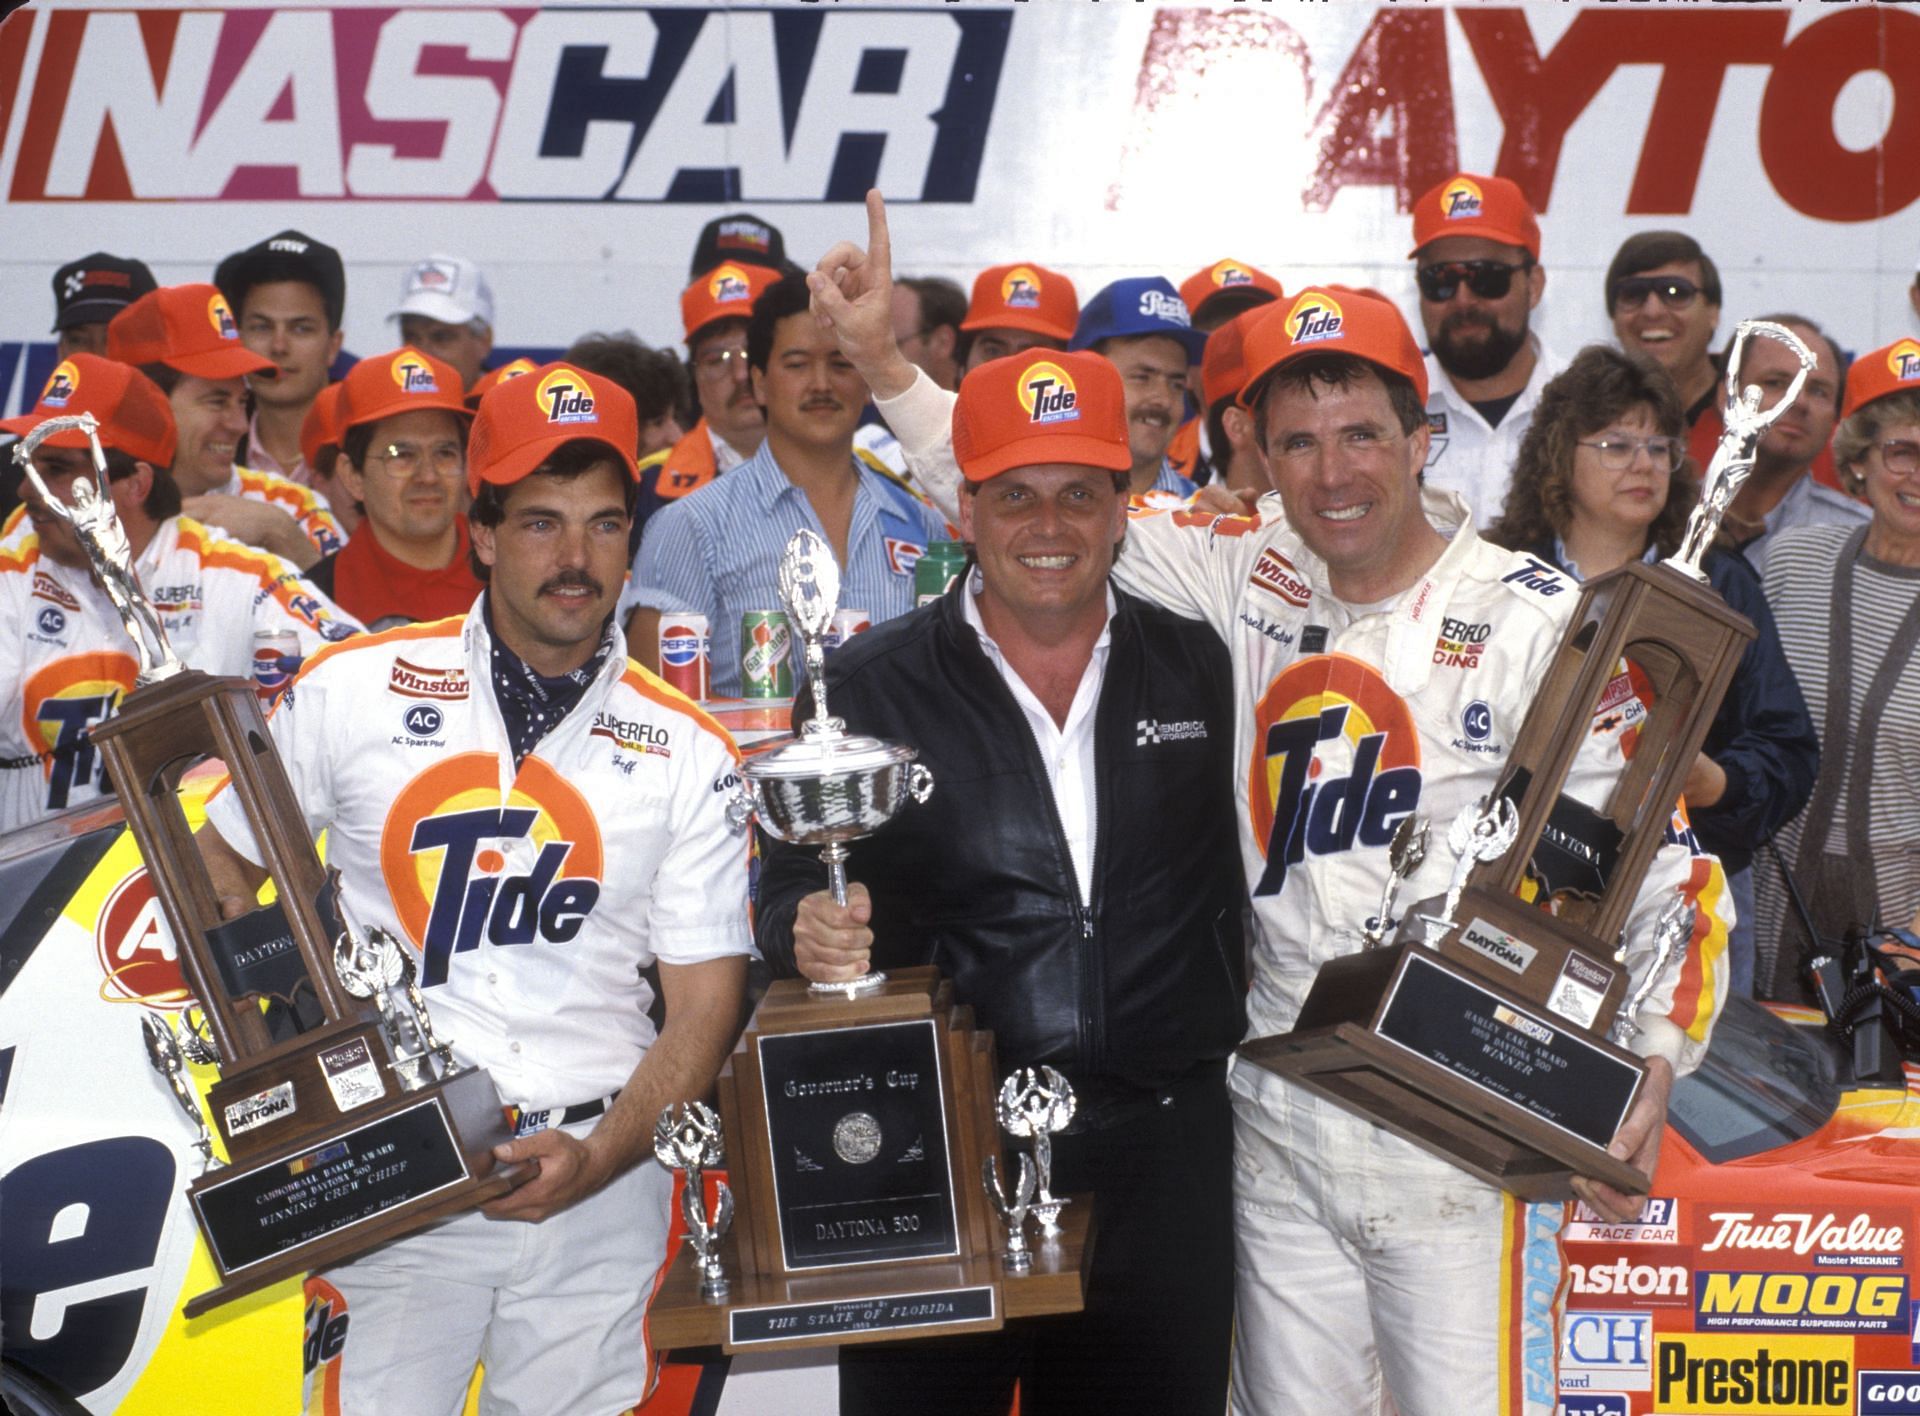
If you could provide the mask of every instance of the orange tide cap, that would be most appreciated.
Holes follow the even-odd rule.
[[[470,491],[477,495],[482,482],[505,486],[525,478],[565,444],[584,439],[605,444],[635,481],[640,480],[634,455],[639,443],[639,422],[633,397],[612,381],[563,362],[553,362],[520,377],[503,380],[483,397],[469,438],[467,467]]]
[[[1243,332],[1245,381],[1237,397],[1242,407],[1253,408],[1264,380],[1290,362],[1320,354],[1343,354],[1358,357],[1411,381],[1423,405],[1428,398],[1428,383],[1424,359],[1399,309],[1389,301],[1351,288],[1318,286],[1305,289],[1292,298],[1247,313],[1251,317]]]
[[[317,467],[323,449],[330,447],[338,451],[344,431],[338,424],[339,408],[344,382],[335,382],[325,386],[315,398],[302,422],[299,437],[302,458],[309,468]]]
[[[438,409],[458,414],[470,413],[463,399],[463,381],[453,366],[407,345],[357,362],[342,381],[334,423],[339,432],[387,417],[423,409]]]
[[[24,437],[38,424],[52,417],[90,413],[99,421],[99,439],[104,447],[118,450],[161,469],[170,467],[176,450],[176,428],[168,400],[156,384],[134,366],[95,355],[76,352],[56,366],[30,412],[0,422],[0,429]],[[85,432],[70,429],[50,436],[43,445],[60,448],[90,448]]]
[[[712,268],[694,279],[681,295],[681,308],[685,340],[690,343],[702,328],[719,320],[734,318],[745,320],[750,316],[753,304],[767,287],[781,278],[781,271],[750,263],[729,261]]]
[[[520,357],[483,374],[466,393],[464,401],[470,410],[476,410],[483,397],[501,382],[533,372],[536,366],[530,358]]]
[[[1071,340],[1080,315],[1077,293],[1069,277],[1035,263],[1020,262],[990,267],[976,277],[962,331],[971,332],[987,329],[1017,329],[1065,341]]]
[[[1894,393],[1920,388],[1920,342],[1908,337],[1858,357],[1847,370],[1845,395],[1842,417],[1848,417],[1870,402]]]
[[[277,365],[241,344],[236,321],[225,296],[212,284],[194,283],[158,288],[135,301],[113,318],[108,327],[107,357],[131,365],[164,364],[187,375],[215,380],[251,375],[277,376]]]
[[[1094,353],[1032,350],[984,363],[963,379],[953,415],[952,432],[955,458],[967,480],[980,483],[1012,468],[1064,462],[1126,472],[1131,466],[1123,382],[1112,362]]]
[[[1430,242],[1447,236],[1477,236],[1525,249],[1537,261],[1540,255],[1541,237],[1536,215],[1519,185],[1507,178],[1458,173],[1431,188],[1414,203],[1414,248],[1409,259]]]
[[[1248,263],[1234,258],[1226,258],[1215,262],[1187,278],[1179,287],[1179,293],[1194,320],[1199,320],[1205,305],[1213,297],[1237,292],[1243,295],[1257,293],[1276,299],[1283,298],[1284,292],[1278,280]]]

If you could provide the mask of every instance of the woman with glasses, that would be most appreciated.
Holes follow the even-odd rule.
[[[1508,501],[1486,538],[1497,544],[1531,553],[1583,581],[1635,561],[1654,562],[1676,550],[1699,492],[1686,451],[1683,408],[1673,379],[1649,358],[1590,345],[1547,385],[1515,464]],[[1734,993],[1754,992],[1753,859],[1758,847],[1808,800],[1817,767],[1818,745],[1802,694],[1784,655],[1757,576],[1737,552],[1713,548],[1702,564],[1710,582],[1731,607],[1753,620],[1758,633],[1741,658],[1730,687],[1682,790],[1700,844],[1721,857],[1738,917],[1729,948]]]
[[[1789,662],[1804,688],[1821,738],[1820,774],[1808,806],[1781,832],[1776,845],[1821,938],[1838,940],[1852,923],[1914,928],[1920,921],[1920,753],[1914,746],[1920,724],[1920,437],[1920,343],[1906,339],[1858,358],[1849,370],[1843,417],[1832,447],[1842,482],[1871,506],[1872,518],[1863,526],[1821,525],[1782,531],[1773,540],[1764,580]],[[1777,869],[1760,872],[1761,984],[1772,978],[1778,994],[1795,997],[1806,929]]]

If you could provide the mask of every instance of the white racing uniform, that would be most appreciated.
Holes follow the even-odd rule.
[[[581,698],[516,767],[494,688],[484,599],[467,616],[365,636],[310,659],[269,723],[310,829],[329,828],[329,863],[342,871],[345,913],[358,926],[382,925],[411,947],[435,1028],[462,1062],[487,1067],[504,1101],[562,1125],[562,1111],[611,1101],[655,1040],[647,964],[691,964],[752,951],[747,920],[748,840],[724,819],[738,758],[730,737],[689,700],[613,651]],[[643,1312],[665,1255],[671,1176],[649,1157],[592,1196],[534,1225],[466,1214],[309,1280],[308,1411],[458,1413],[476,1358],[487,1363],[486,1411],[610,1414],[641,1401],[651,1381]],[[245,856],[257,853],[233,792],[211,800],[208,819]],[[563,1122],[574,1135],[589,1134],[595,1119]]]
[[[1228,643],[1236,679],[1236,794],[1255,923],[1249,1036],[1289,1031],[1321,964],[1359,949],[1388,873],[1388,846],[1399,820],[1416,810],[1434,822],[1434,847],[1400,893],[1401,905],[1444,892],[1455,862],[1442,843],[1454,816],[1492,789],[1578,596],[1578,586],[1554,569],[1481,540],[1457,497],[1428,491],[1422,507],[1450,544],[1418,583],[1383,606],[1348,607],[1330,594],[1323,565],[1303,548],[1271,493],[1251,518],[1186,510],[1135,515],[1113,573],[1119,586],[1204,622]],[[1525,1231],[1524,1206],[1398,1137],[1259,1068],[1237,1065],[1229,1078],[1236,1108],[1236,1410],[1263,1413],[1380,1410],[1385,1383],[1401,1414],[1553,1411],[1556,1393],[1502,1348],[1503,1254]],[[1636,1052],[1663,1055],[1683,1074],[1698,1064],[1727,983],[1722,958],[1732,911],[1717,860],[1697,851],[1680,814],[1652,863],[1627,928],[1628,969],[1637,983],[1649,965],[1653,922],[1678,889],[1700,908],[1686,957],[1666,970],[1640,1016]],[[952,402],[924,379],[879,407],[899,434],[918,481],[951,518],[959,475],[940,425]],[[1602,801],[1642,706],[1630,695],[1599,718],[1566,789],[1591,805]]]
[[[106,593],[86,570],[64,566],[44,556],[30,521],[0,544],[0,833],[111,792],[101,779],[101,762],[86,737],[133,687],[137,664],[132,641]],[[255,632],[291,631],[305,656],[361,628],[277,556],[236,543],[183,515],[165,519],[133,565],[177,655],[190,667],[218,675],[251,675]]]

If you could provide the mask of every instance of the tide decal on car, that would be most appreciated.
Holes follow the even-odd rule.
[[[383,827],[380,853],[382,874],[407,937],[422,953],[421,980],[426,987],[446,982],[452,956],[478,948],[483,938],[493,945],[565,944],[577,937],[600,897],[604,866],[602,840],[595,815],[579,791],[539,757],[527,758],[503,803],[494,754],[469,751],[444,760],[415,776],[396,798]]]

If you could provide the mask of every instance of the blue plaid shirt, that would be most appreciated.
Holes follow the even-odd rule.
[[[617,615],[622,623],[634,607],[706,614],[712,636],[711,693],[718,698],[741,693],[739,635],[744,612],[782,609],[777,570],[788,540],[802,528],[826,535],[804,492],[781,470],[765,442],[752,458],[685,498],[662,507],[648,522]],[[867,610],[875,624],[914,609],[914,565],[931,541],[947,539],[947,525],[941,515],[902,487],[853,458],[859,479],[849,531],[847,562],[841,569],[840,607]],[[800,643],[796,634],[793,656],[797,681],[801,670]]]

